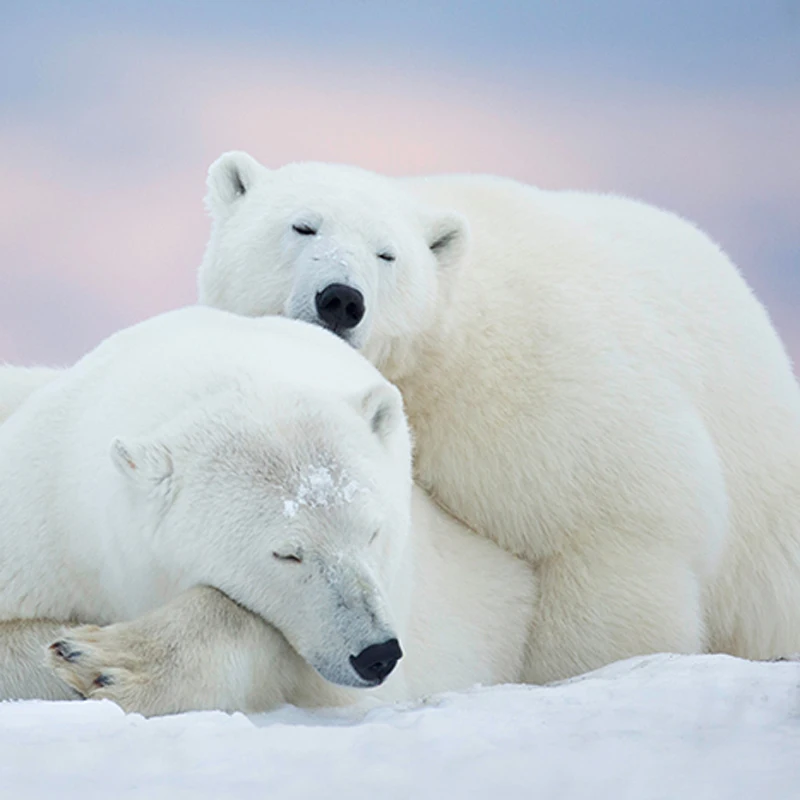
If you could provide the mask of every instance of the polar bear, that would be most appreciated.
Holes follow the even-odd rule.
[[[450,518],[411,482],[411,441],[399,392],[349,346],[321,328],[281,318],[253,320],[200,306],[167,313],[112,336],[81,361],[32,394],[0,428],[0,698],[67,698],[79,694],[114,699],[127,709],[152,714],[202,708],[258,711],[288,702],[310,705],[353,704],[411,698],[433,691],[520,680],[536,595],[531,568]],[[44,665],[45,644],[52,642],[49,666]]]
[[[535,567],[540,587],[527,679],[539,683],[564,678],[637,653],[714,651],[758,659],[800,650],[800,392],[784,350],[765,312],[725,254],[699,230],[673,214],[618,196],[545,191],[496,177],[461,176],[391,179],[355,167],[304,162],[269,170],[244,153],[224,154],[209,170],[207,203],[213,228],[199,273],[199,302],[245,315],[283,315],[326,326],[367,356],[402,392],[415,439],[415,479],[456,517]]]

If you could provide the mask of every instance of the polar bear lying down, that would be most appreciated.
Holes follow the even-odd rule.
[[[535,572],[536,596],[522,679],[537,684],[568,677],[635,654],[721,652],[747,658],[768,659],[800,651],[800,391],[783,347],[763,309],[726,255],[698,229],[674,215],[622,197],[541,190],[496,177],[469,176],[393,179],[348,166],[307,163],[269,170],[244,153],[229,153],[210,167],[208,201],[214,225],[198,279],[200,302],[247,316],[284,315],[330,328],[365,356],[401,391],[415,441],[415,477],[439,504],[478,533],[524,559]],[[0,419],[33,389],[59,372],[0,370]]]
[[[210,167],[207,200],[213,227],[199,276],[199,302],[245,315],[284,315],[328,327],[358,349],[401,391],[415,442],[415,479],[458,519],[534,566],[540,602],[524,677],[536,683],[565,678],[638,653],[712,651],[760,660],[800,650],[800,392],[791,365],[767,315],[727,256],[705,234],[675,215],[627,198],[578,192],[546,191],[498,177],[476,175],[391,178],[340,164],[296,163],[269,170],[244,153],[228,153]]]
[[[287,702],[308,706],[358,704],[417,697],[434,691],[521,680],[525,648],[535,603],[535,584],[529,567],[448,517],[412,484],[410,439],[399,393],[364,359],[334,335],[305,323],[273,318],[254,320],[199,307],[163,314],[117,334],[29,398],[0,428],[0,698],[32,698],[107,697],[128,709],[151,715],[191,709],[263,710]],[[45,646],[57,639],[48,652],[51,671],[44,663]]]

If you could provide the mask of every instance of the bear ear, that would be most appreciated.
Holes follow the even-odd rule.
[[[444,211],[430,214],[425,221],[425,227],[428,246],[435,256],[441,267],[451,267],[460,261],[467,249],[469,237],[469,227],[466,218],[457,212],[453,211]]]
[[[396,387],[388,383],[380,383],[358,397],[355,404],[357,409],[369,424],[372,431],[382,442],[386,441],[398,424],[404,422],[404,416],[402,395]]]
[[[216,219],[227,215],[235,203],[250,191],[257,181],[270,172],[251,156],[243,151],[230,151],[221,156],[208,168],[206,206],[212,217]]]
[[[122,475],[145,489],[152,490],[159,487],[168,489],[174,472],[174,466],[171,452],[167,446],[159,442],[140,442],[126,441],[117,436],[111,443],[110,454],[113,462]]]

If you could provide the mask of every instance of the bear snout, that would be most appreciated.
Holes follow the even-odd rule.
[[[365,307],[363,294],[359,290],[340,283],[334,283],[329,285],[316,294],[315,304],[318,317],[322,324],[333,332],[340,335],[344,331],[349,331],[356,327],[364,317]]]
[[[394,669],[397,663],[403,654],[397,639],[393,638],[382,643],[369,646],[355,656],[350,656],[350,663],[358,676],[372,685],[380,685]]]

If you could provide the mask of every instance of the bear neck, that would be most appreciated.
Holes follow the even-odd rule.
[[[373,349],[368,346],[363,353],[370,362],[374,364],[387,379],[398,386],[403,392],[405,386],[410,386],[419,375],[431,375],[430,371],[443,367],[443,354],[450,352],[454,344],[454,333],[453,326],[449,324],[449,316],[440,311],[429,323],[412,335],[397,336],[383,345]]]

